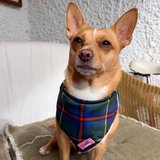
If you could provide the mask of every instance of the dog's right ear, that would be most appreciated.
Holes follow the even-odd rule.
[[[132,39],[132,34],[136,25],[138,16],[138,10],[135,8],[132,9],[127,12],[121,17],[119,19],[113,26],[111,26],[114,30],[115,31],[117,36],[121,43],[122,47],[122,48],[130,44],[130,43]]]
[[[67,25],[66,34],[69,40],[71,40],[72,36],[81,28],[87,25],[87,24],[81,13],[81,12],[75,3],[71,2],[70,2],[67,9],[66,17],[66,21]]]

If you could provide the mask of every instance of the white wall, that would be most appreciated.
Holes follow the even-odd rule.
[[[28,41],[30,40],[29,31],[30,30],[28,18],[28,0],[22,0],[23,2],[23,6],[22,8],[16,7],[11,6],[11,5],[0,3],[0,41]]]
[[[73,0],[79,7],[88,23],[88,25],[92,27],[107,28],[111,26],[120,16],[133,7],[137,7],[139,11],[139,16],[137,25],[133,35],[133,41],[129,46],[122,50],[120,57],[122,69],[128,72],[130,71],[128,66],[129,66],[130,61],[136,59],[149,61],[157,63],[160,63],[160,0],[95,0]],[[4,23],[0,25],[0,40],[18,40],[25,41],[29,40],[34,41],[49,41],[65,43],[69,43],[65,35],[65,15],[68,4],[70,0],[23,0],[23,5],[22,9],[9,8],[5,6],[0,5],[0,21]],[[152,84],[160,87],[160,76],[152,76]],[[3,16],[6,15],[7,19],[6,20]],[[1,11],[2,9],[5,11]]]

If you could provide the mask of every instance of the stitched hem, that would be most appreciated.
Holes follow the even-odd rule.
[[[6,156],[8,160],[12,160],[11,159],[9,151],[10,147],[7,141],[7,139],[0,131],[0,136],[2,136],[2,140],[4,145],[4,151]]]
[[[27,142],[19,147],[21,149],[27,145],[29,145],[33,144],[36,140],[40,138],[51,137],[52,139],[53,135],[39,135],[41,136],[36,136],[31,142]]]
[[[123,118],[125,118],[131,120],[131,121],[141,125],[142,126],[144,126],[150,129],[160,132],[160,130],[151,126],[148,125],[142,122],[130,117],[126,117],[126,116],[120,114],[119,116]]]
[[[9,128],[9,124],[6,124],[5,126],[5,130],[6,134],[8,137],[12,145],[12,147],[15,152],[15,153],[17,160],[25,160],[23,158],[23,154],[21,150],[17,147],[17,144],[16,144],[14,139],[12,135],[11,133],[10,135]]]

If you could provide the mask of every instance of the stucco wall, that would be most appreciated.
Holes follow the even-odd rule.
[[[28,0],[22,0],[23,2],[23,8],[15,7],[11,5],[0,3],[0,40],[3,41],[29,41],[30,39],[29,32],[30,26],[29,28],[28,13]]]

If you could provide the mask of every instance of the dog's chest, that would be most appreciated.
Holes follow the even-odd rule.
[[[101,88],[91,88],[88,82],[83,80],[82,80],[78,83],[76,83],[72,81],[72,85],[71,88],[73,96],[74,96],[80,99],[89,100],[98,100],[105,96],[107,92],[107,86],[105,86]]]

